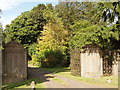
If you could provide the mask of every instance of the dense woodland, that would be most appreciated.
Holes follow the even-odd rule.
[[[46,4],[48,5],[40,4],[36,6],[32,9],[32,10],[24,12],[11,22],[11,24],[7,25],[4,31],[3,36],[3,43],[7,43],[12,40],[14,40],[20,43],[27,49],[28,53],[28,54],[31,58],[34,64],[37,64],[43,67],[67,66],[69,65],[70,57],[70,51],[73,49],[82,49],[82,47],[88,44],[94,44],[99,45],[102,49],[106,49],[111,50],[120,49],[120,2],[103,2],[99,3],[85,2],[59,2],[56,6],[52,6],[52,4]]]

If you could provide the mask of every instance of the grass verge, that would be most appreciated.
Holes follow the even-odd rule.
[[[118,88],[118,77],[111,76],[107,76],[99,78],[93,78],[83,77],[75,76],[71,75],[70,68],[70,67],[66,68],[42,68],[52,73],[63,76],[67,78],[74,79],[72,80],[82,81],[86,83],[96,84],[97,85],[104,86],[110,88]],[[109,82],[108,84],[107,79],[111,79],[112,81],[110,84]]]
[[[34,78],[32,79],[26,80],[22,82],[18,83],[8,84],[3,85],[2,88],[4,90],[10,89],[23,88],[31,88],[31,85],[30,85],[33,80],[35,83],[35,88],[44,88],[41,82],[41,81],[36,78]]]

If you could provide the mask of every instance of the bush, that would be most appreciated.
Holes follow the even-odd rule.
[[[66,60],[65,54],[61,53],[63,52],[50,50],[46,50],[43,52],[39,52],[39,55],[38,56],[41,61],[41,66],[44,67],[51,67],[62,66],[62,61]]]
[[[62,63],[62,67],[69,67],[70,63],[70,60],[64,60]]]
[[[32,59],[32,60],[37,58],[35,57],[37,50],[38,52],[37,47],[38,47],[36,43],[29,45],[28,48],[28,54]]]
[[[33,64],[36,65],[37,62],[37,66],[39,62],[40,65],[38,66],[45,67],[49,67],[64,66],[68,66],[67,62],[68,64],[67,59],[67,55],[62,51],[64,50],[59,49],[61,50],[56,50],[44,49],[46,48],[42,49],[38,49],[38,45],[36,43],[31,45],[30,45],[28,49],[29,55],[31,56]]]
[[[51,68],[56,66],[56,59],[54,55],[49,55],[47,58],[41,61],[41,67],[46,67]]]

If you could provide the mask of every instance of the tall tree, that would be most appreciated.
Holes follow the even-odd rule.
[[[80,7],[79,5],[80,11],[81,13],[82,11],[82,16],[81,20],[76,21],[75,20],[74,25],[71,26],[73,31],[72,38],[71,37],[70,42],[73,48],[74,47],[82,47],[82,46],[87,44],[94,43],[99,45],[104,48],[112,49],[116,49],[120,48],[120,43],[119,45],[120,39],[120,34],[119,27],[120,25],[118,19],[119,21],[119,12],[118,8],[119,6],[119,2],[115,3],[111,2],[107,3],[108,2],[102,3],[89,3],[83,2],[85,3],[81,3]],[[85,25],[85,27],[81,27],[84,25]]]
[[[38,55],[41,56],[41,53],[43,54],[42,56],[44,56],[45,52],[49,52],[48,53],[52,52],[53,53],[54,51],[54,54],[52,54],[56,59],[56,61],[60,63],[61,61],[65,59],[66,51],[66,42],[68,33],[67,30],[64,29],[64,26],[62,20],[61,22],[61,18],[58,17],[58,13],[56,13],[54,9],[50,9],[48,8],[44,11],[44,15],[47,21],[47,23],[44,27],[44,29],[41,33],[41,35],[39,39],[38,38],[39,47],[38,45],[39,50]],[[42,57],[38,57],[41,58],[42,58]]]
[[[29,45],[35,42],[36,42],[37,39],[39,34],[41,33],[39,32],[43,30],[43,26],[45,23],[45,19],[43,17],[43,10],[45,9],[45,5],[43,4],[39,4],[39,5],[35,7],[31,10],[23,13],[14,20],[12,21],[10,25],[7,25],[5,30],[4,31],[5,38],[5,42],[7,42],[11,40],[11,39],[14,40],[18,41],[19,42],[25,46],[27,47]]]
[[[72,31],[73,29],[73,33],[72,35],[69,44],[70,42],[70,46],[72,49],[76,48],[80,48],[80,49],[84,46],[88,44],[96,44],[100,46],[104,49],[108,49],[110,50],[115,49],[119,49],[120,47],[120,42],[119,44],[120,38],[120,28],[116,27],[119,25],[117,24],[113,25],[108,27],[106,26],[94,24],[91,24],[91,22],[86,20],[79,20],[81,21],[77,21],[74,25],[71,26]]]
[[[61,17],[63,22],[64,22],[64,25],[66,29],[69,29],[69,26],[75,22],[73,21],[80,19],[80,14],[79,13],[80,9],[79,11],[78,7],[80,3],[81,2],[59,2],[59,4],[55,6],[56,11],[59,13],[59,17]]]

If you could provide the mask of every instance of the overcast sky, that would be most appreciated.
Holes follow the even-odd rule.
[[[0,8],[2,11],[2,19],[1,20],[4,28],[6,24],[10,24],[12,20],[13,20],[19,15],[23,12],[31,10],[34,6],[37,6],[37,4],[44,3],[44,4],[53,3],[51,4],[56,5],[58,2],[58,0],[0,0]]]

